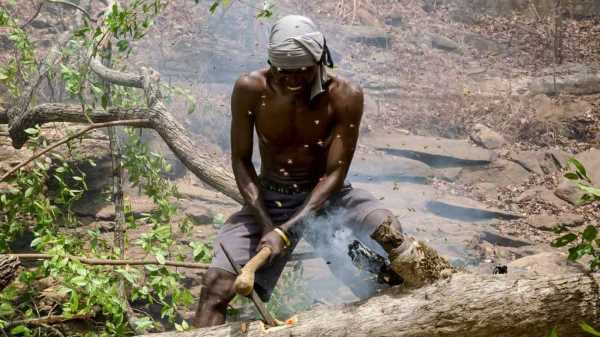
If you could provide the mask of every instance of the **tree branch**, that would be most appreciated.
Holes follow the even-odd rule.
[[[118,265],[129,265],[133,266],[140,265],[163,265],[175,267],[180,267],[194,269],[208,269],[210,264],[189,262],[167,261],[163,264],[155,260],[142,260],[120,259],[113,260],[109,259],[95,259],[73,256],[68,256],[69,259],[76,260],[87,265],[109,265],[113,266]],[[23,261],[42,260],[47,260],[53,257],[52,255],[44,254],[3,254],[16,257]]]
[[[149,121],[144,119],[140,119],[136,120],[116,121],[111,122],[103,123],[92,124],[80,131],[55,143],[49,146],[43,150],[35,154],[25,161],[14,167],[0,178],[0,182],[4,181],[18,170],[32,162],[32,161],[49,152],[55,148],[68,142],[94,129],[105,127],[111,127],[119,125],[126,125],[142,127],[148,126]]]
[[[97,22],[96,21],[85,9],[74,3],[68,1],[62,0],[44,0],[50,3],[63,4],[74,8],[82,12],[88,19],[89,20],[93,22]]]
[[[55,315],[44,317],[29,319],[13,321],[6,323],[5,327],[10,327],[18,325],[35,325],[52,324],[61,323],[72,320],[86,320],[91,318],[94,316],[87,314],[80,314],[82,315],[63,316]]]

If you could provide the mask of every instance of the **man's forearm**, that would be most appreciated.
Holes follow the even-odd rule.
[[[289,233],[295,229],[308,216],[314,214],[325,206],[326,202],[332,194],[341,188],[345,177],[342,171],[334,171],[333,173],[322,178],[322,179],[313,189],[306,201],[294,215],[290,219],[280,226],[280,228]]]
[[[247,206],[251,209],[256,221],[263,227],[263,230],[269,230],[274,226],[264,204],[261,190],[260,190],[256,173],[253,167],[248,167],[248,165],[242,162],[234,162],[233,169],[237,184],[241,194],[245,201]]]

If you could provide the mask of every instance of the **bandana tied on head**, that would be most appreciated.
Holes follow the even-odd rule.
[[[325,66],[333,67],[333,63],[323,35],[312,21],[304,16],[296,15],[289,15],[282,18],[274,24],[271,30],[268,51],[270,64],[275,67],[286,69],[295,69],[317,65],[319,66],[317,77],[312,85],[310,98],[312,99],[319,94],[324,91],[323,86],[328,80]]]

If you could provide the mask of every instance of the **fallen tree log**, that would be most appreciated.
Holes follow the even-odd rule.
[[[551,329],[556,327],[560,337],[583,335],[578,323],[584,321],[597,327],[600,322],[600,274],[574,274],[550,276],[529,276],[518,278],[507,275],[486,276],[469,274],[456,274],[451,278],[416,290],[389,289],[386,293],[362,302],[314,309],[298,315],[298,321],[294,325],[272,328],[265,330],[261,322],[243,323],[237,322],[209,328],[198,329],[184,333],[172,332],[142,335],[142,337],[231,337],[235,336],[256,337],[262,336],[277,337],[314,337],[318,336],[339,337],[357,336],[368,337],[391,336],[430,337],[442,336],[449,337],[503,337],[547,336]]]
[[[0,292],[13,281],[16,276],[17,269],[20,265],[19,259],[13,256],[5,255],[0,255]]]

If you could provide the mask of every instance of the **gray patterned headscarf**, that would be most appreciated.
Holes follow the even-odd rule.
[[[311,89],[311,99],[324,91],[323,86],[328,80],[327,72],[325,66],[333,67],[333,63],[323,35],[309,18],[298,15],[288,15],[277,21],[273,26],[270,34],[268,52],[270,64],[275,67],[286,69],[294,69],[316,65],[319,65],[319,71]]]

